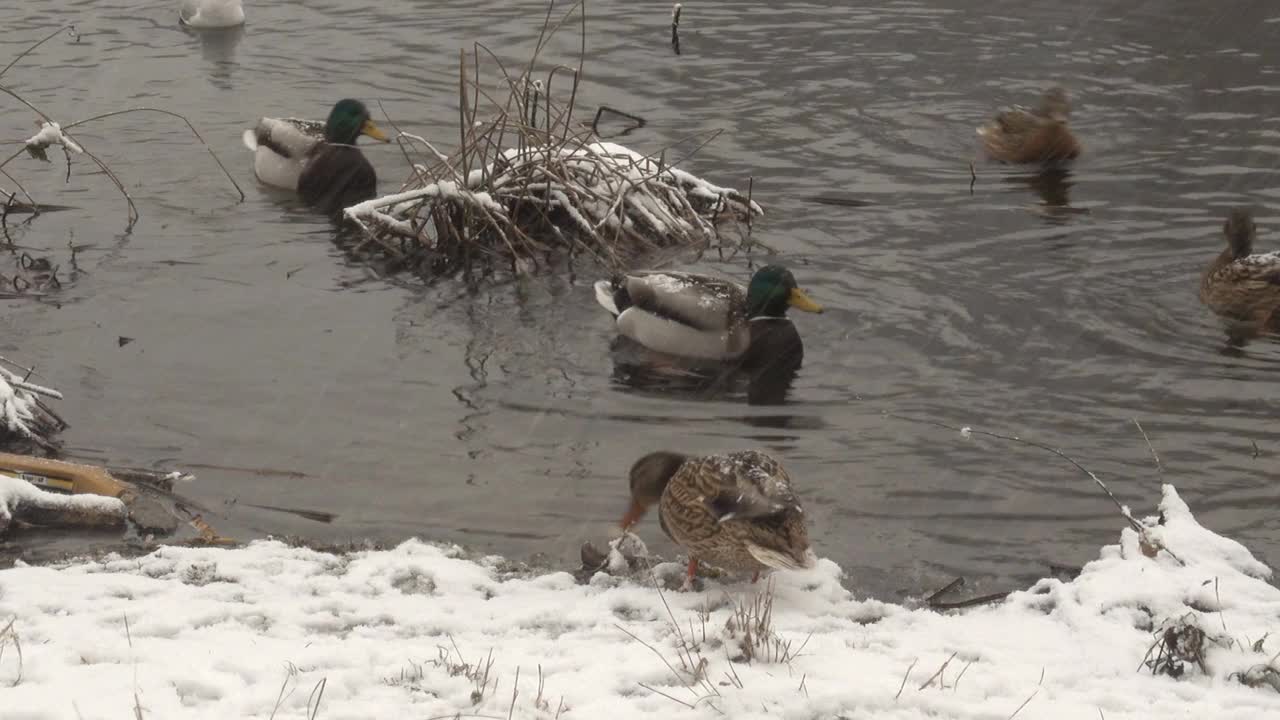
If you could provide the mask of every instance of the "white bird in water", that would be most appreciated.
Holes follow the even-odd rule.
[[[242,25],[245,21],[241,0],[181,0],[179,9],[180,21],[184,24],[193,28],[224,28]]]

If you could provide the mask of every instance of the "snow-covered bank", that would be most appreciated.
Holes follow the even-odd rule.
[[[1216,719],[1280,717],[1280,694],[1268,684],[1266,665],[1280,650],[1280,590],[1267,582],[1271,572],[1238,544],[1200,527],[1171,486],[1159,506],[1165,524],[1150,530],[1164,550],[1150,557],[1131,528],[1070,584],[1048,579],[996,606],[947,615],[857,599],[839,584],[840,568],[824,559],[813,572],[775,574],[771,624],[747,661],[741,622],[726,622],[763,587],[709,583],[705,593],[668,592],[602,574],[579,586],[566,572],[530,577],[510,574],[498,558],[473,563],[456,550],[410,541],[392,550],[336,556],[264,541],[236,550],[165,548],[146,557],[0,571],[0,632],[0,686],[0,714],[7,720],[25,718],[222,718],[431,718],[436,717],[593,718],[925,718],[1040,719],[1199,717]],[[1203,629],[1203,672],[1194,661],[1181,664],[1181,678],[1153,674],[1143,663],[1164,627],[1183,620]],[[1242,672],[1258,687],[1240,683]]]

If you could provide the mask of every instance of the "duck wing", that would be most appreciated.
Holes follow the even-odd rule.
[[[1227,287],[1237,294],[1246,293],[1280,293],[1280,251],[1270,253],[1256,254],[1224,262],[1215,268],[1210,268],[1205,281],[1207,285],[1214,287]]]
[[[732,281],[694,273],[657,271],[626,275],[614,283],[626,292],[624,302],[659,316],[702,331],[724,332],[742,320],[745,314],[746,293],[743,287]],[[617,302],[619,298],[615,294],[615,304],[625,311]]]
[[[1040,118],[1028,109],[1020,106],[1014,106],[996,115],[994,122],[1001,132],[1010,135],[1017,135],[1029,132],[1040,124]]]
[[[301,161],[324,136],[324,123],[296,118],[272,118],[262,117],[253,130],[246,130],[243,137],[244,144],[251,150],[255,150],[259,147],[266,147],[282,157]]]
[[[720,524],[731,519],[746,520],[758,520],[795,512],[803,512],[788,475],[778,462],[768,455],[757,451],[745,451],[704,458],[705,470],[718,479],[717,488],[705,498],[706,506]]]

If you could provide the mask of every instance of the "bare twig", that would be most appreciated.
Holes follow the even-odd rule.
[[[10,69],[25,57],[50,40],[66,31],[74,37],[78,38],[74,25],[67,25],[59,28],[30,46],[18,55],[0,71],[0,76],[2,76]]]
[[[961,679],[966,672],[973,663],[973,661],[968,661],[957,676],[953,684],[952,689],[954,693],[957,690]]]
[[[926,681],[919,686],[918,690],[922,690],[929,686],[933,681],[941,676],[953,658],[954,659],[958,653],[958,651],[954,651],[942,664],[934,674],[929,677]],[[939,689],[945,689],[944,684],[940,679],[939,684]]]
[[[130,113],[145,112],[159,113],[180,119],[184,122],[195,137],[200,141],[238,193],[241,201],[245,200],[246,196],[242,189],[214,151],[187,117],[179,113],[158,108],[146,107],[136,107],[123,110],[109,112],[80,120],[63,127],[63,131],[99,120]]]
[[[1146,432],[1141,425],[1137,418],[1132,418],[1132,421],[1142,435],[1148,447],[1154,461],[1157,472],[1162,474],[1163,470],[1159,457],[1150,440]]]
[[[932,419],[908,417],[885,411],[883,414],[888,417],[909,422],[927,424],[966,434],[977,434],[1034,447],[1051,453],[1065,460],[1089,477],[1112,501],[1134,530],[1145,535],[1145,528],[1116,497],[1098,476],[1061,450],[1045,444],[1019,437],[965,427],[960,427]]]

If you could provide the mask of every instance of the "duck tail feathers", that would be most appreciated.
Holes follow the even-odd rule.
[[[749,541],[746,544],[746,549],[757,561],[766,566],[778,570],[789,570],[793,571],[813,568],[816,564],[817,557],[810,549],[806,549],[802,561],[784,552],[774,549],[765,547]]]
[[[615,317],[619,315],[620,311],[615,300],[616,287],[612,280],[601,280],[594,283],[595,294],[597,302]]]
[[[258,147],[258,143],[255,129],[246,129],[242,134],[242,141],[247,148],[252,151],[256,151]]]

